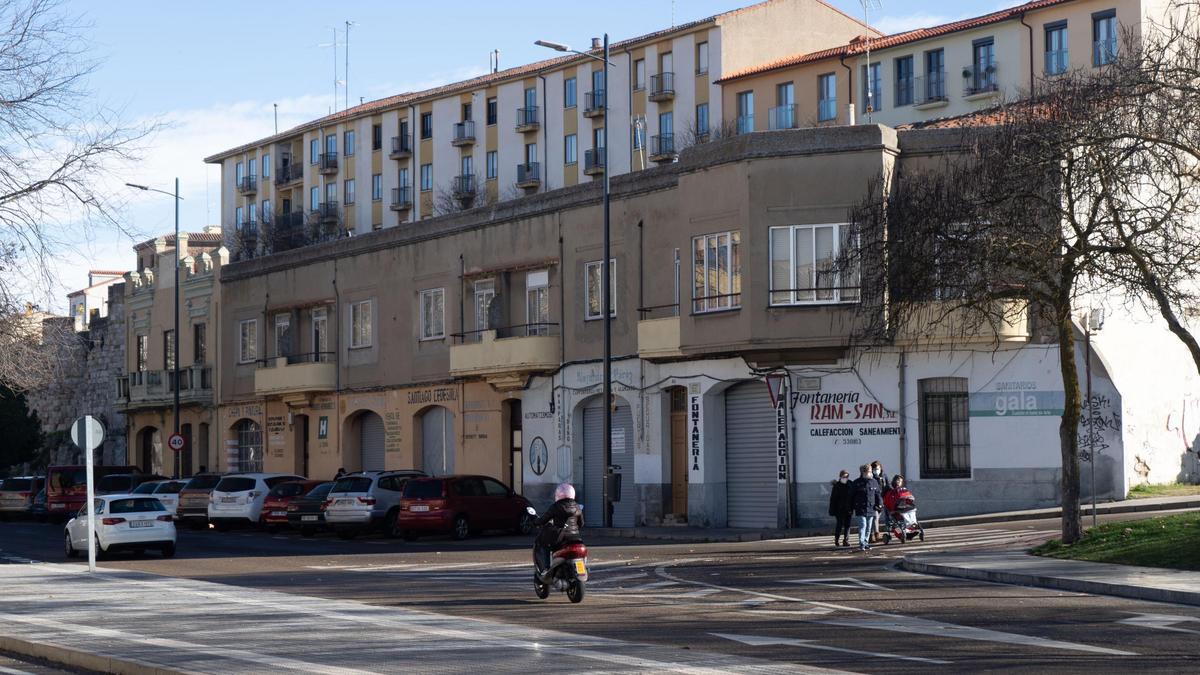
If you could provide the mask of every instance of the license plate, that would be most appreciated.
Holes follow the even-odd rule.
[[[273,511],[269,514],[274,517],[284,517],[287,515],[285,511]]]
[[[586,575],[587,571],[585,562],[582,560],[574,560],[575,570],[578,575]]]
[[[410,511],[415,512],[429,512],[429,505],[415,505],[410,507]]]
[[[351,499],[339,499],[335,501],[335,505],[344,506],[350,505],[354,504],[355,500]]]
[[[238,498],[236,497],[230,496],[226,496],[221,499],[222,503],[234,503],[236,502]]]
[[[141,528],[150,527],[153,525],[153,521],[145,520],[140,520],[136,521],[130,521],[130,528]]]
[[[315,515],[303,515],[302,517],[301,515],[301,520],[306,522],[311,521],[317,521],[318,517]]]

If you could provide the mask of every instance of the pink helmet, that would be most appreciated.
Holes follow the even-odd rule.
[[[554,496],[556,501],[567,499],[575,499],[575,489],[570,483],[565,482],[558,485],[555,490]]]

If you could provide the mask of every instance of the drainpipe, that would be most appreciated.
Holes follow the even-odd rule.
[[[906,412],[906,371],[907,367],[906,352],[901,350],[899,354],[898,377],[899,400],[898,413],[900,427],[898,440],[899,448],[900,473],[908,480],[907,459],[907,440],[905,410]]]
[[[853,94],[854,90],[853,81],[853,68],[845,64],[845,54],[839,57],[840,63],[847,72],[848,100],[847,116],[848,124],[852,126],[856,124],[854,98]]]
[[[1019,16],[1021,24],[1027,28],[1029,39],[1029,89],[1031,96],[1034,92],[1035,83],[1034,78],[1034,54],[1033,31],[1033,27],[1025,22],[1026,12],[1022,11]]]
[[[465,334],[465,295],[466,291],[465,268],[465,259],[463,254],[460,254],[460,299],[459,303],[460,307],[460,313],[459,333],[462,334],[463,340],[466,343]]]

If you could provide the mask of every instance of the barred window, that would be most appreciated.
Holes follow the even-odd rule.
[[[921,467],[921,479],[952,478],[971,478],[968,394],[966,378],[944,377],[919,380],[919,398]]]

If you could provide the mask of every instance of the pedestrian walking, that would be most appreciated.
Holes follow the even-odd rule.
[[[881,498],[887,494],[891,489],[891,482],[882,464],[879,460],[875,460],[870,465],[871,471],[871,475],[879,485],[881,490]],[[878,543],[882,532],[888,529],[887,521],[888,515],[885,510],[880,518],[878,516],[872,524],[871,539],[871,543]]]
[[[337,471],[335,476],[335,480],[339,479],[345,475],[346,475],[346,471],[345,471],[344,467],[339,467]]]
[[[829,509],[829,515],[835,518],[835,527],[834,546],[848,547],[848,533],[853,512],[852,489],[849,480],[849,471],[841,470],[838,478],[832,482]]]
[[[852,500],[854,513],[859,527],[859,551],[865,551],[870,550],[870,537],[874,530],[873,524],[877,515],[882,509],[882,498],[879,484],[872,475],[871,467],[865,464],[860,467],[860,476],[853,484]]]

